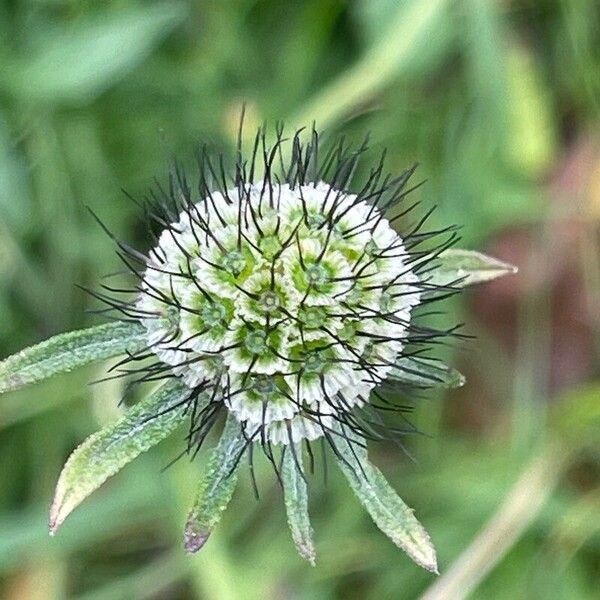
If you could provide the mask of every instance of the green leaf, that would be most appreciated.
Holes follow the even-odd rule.
[[[369,48],[355,64],[318,92],[315,97],[305,102],[300,112],[289,120],[293,127],[316,121],[320,128],[326,128],[331,124],[374,97],[396,78],[402,76],[415,60],[433,43],[431,39],[439,36],[445,22],[444,17],[450,0],[410,0],[398,9],[384,35],[379,35],[376,44]]]
[[[72,23],[68,29],[57,27],[40,35],[33,50],[7,74],[5,81],[14,95],[47,102],[88,102],[110,87],[144,60],[167,34],[186,17],[187,9],[183,3],[166,2],[123,10],[109,11]]]
[[[147,343],[144,327],[138,323],[115,322],[90,328],[57,335],[39,344],[26,349],[0,362],[0,393],[9,391],[44,380],[56,374],[67,372],[95,361],[106,359],[129,352],[134,353],[144,349]]]
[[[315,567],[316,554],[313,539],[313,532],[309,518],[307,485],[302,470],[302,448],[301,444],[295,444],[293,449],[289,446],[285,449],[284,454],[281,474],[283,486],[285,504],[288,523],[291,531],[293,540],[300,555],[308,561],[311,565]]]
[[[431,388],[429,387],[454,388],[461,387],[465,382],[465,378],[459,371],[440,362],[428,358],[406,357],[401,357],[396,362],[395,366],[387,375],[387,379],[414,386]]]
[[[359,445],[360,441],[346,428],[340,425],[336,428],[340,435],[334,435],[337,462],[359,500],[377,525],[395,544],[406,552],[416,563],[429,571],[437,573],[437,562],[435,550],[428,534],[413,514],[413,510],[406,505],[389,484],[377,467],[369,462],[366,449]]]
[[[178,380],[171,380],[145,399],[133,407],[117,422],[91,435],[73,452],[64,466],[59,478],[50,512],[50,533],[54,534],[65,519],[81,502],[109,478],[120,470],[127,464],[168,436],[185,418],[186,400],[192,392]],[[208,403],[208,395],[202,399]]]
[[[478,252],[460,249],[448,249],[440,254],[436,262],[436,267],[429,272],[428,283],[441,286],[450,286],[459,288],[478,283],[490,281],[499,277],[517,272],[518,268],[512,265]]]
[[[241,457],[245,451],[248,443],[242,431],[240,424],[233,415],[229,414],[221,437],[217,446],[213,451],[201,483],[195,504],[189,514],[185,530],[184,543],[187,552],[194,553],[201,549],[220,520],[233,494],[237,481],[237,471]]]
[[[3,115],[0,113],[0,216],[8,231],[15,235],[22,234],[31,227],[32,200],[26,165],[21,156],[16,152],[13,141],[10,137],[8,124]]]

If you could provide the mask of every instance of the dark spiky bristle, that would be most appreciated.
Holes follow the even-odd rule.
[[[221,154],[214,159],[205,144],[196,151],[197,171],[192,184],[180,162],[173,162],[167,185],[156,184],[147,196],[137,201],[145,222],[152,248],[147,254],[112,236],[126,270],[118,274],[134,282],[122,286],[103,284],[100,290],[87,290],[108,307],[102,310],[122,320],[147,322],[153,319],[167,319],[168,309],[195,317],[203,314],[203,303],[224,310],[219,293],[197,274],[197,262],[229,280],[246,303],[273,300],[273,306],[266,306],[264,319],[256,321],[244,314],[235,314],[248,337],[199,352],[190,351],[179,324],[159,339],[152,339],[145,351],[128,355],[112,367],[108,377],[126,377],[134,384],[181,376],[187,369],[214,374],[193,382],[186,403],[190,422],[186,452],[194,457],[219,416],[242,394],[250,394],[261,383],[257,369],[262,355],[250,353],[248,364],[235,387],[219,359],[225,352],[246,351],[250,339],[263,339],[273,359],[287,365],[271,377],[270,389],[263,395],[294,406],[307,424],[318,426],[323,440],[339,458],[335,439],[350,431],[353,440],[390,440],[402,446],[403,436],[416,431],[406,418],[411,406],[398,402],[398,395],[415,395],[409,380],[391,380],[385,375],[398,359],[427,356],[432,346],[461,336],[457,328],[440,330],[415,323],[415,312],[458,291],[451,285],[438,285],[429,277],[438,255],[458,241],[457,227],[426,230],[433,208],[422,213],[419,202],[409,201],[409,194],[422,184],[409,185],[417,165],[412,166],[396,177],[386,173],[384,151],[360,183],[356,174],[359,163],[368,153],[367,138],[356,148],[342,137],[336,143],[322,144],[316,131],[298,131],[288,140],[280,123],[270,144],[265,126],[257,131],[247,156],[242,150],[242,127],[232,167]],[[344,286],[342,292],[331,292],[332,303],[315,316],[359,325],[350,334],[360,342],[360,350],[337,330],[317,321],[311,332],[321,345],[306,341],[305,321],[282,305],[274,293],[282,280],[280,261],[283,253],[296,252],[303,273],[309,273],[299,231],[309,228],[321,237],[320,253],[313,261],[318,267],[332,247],[334,234],[347,243],[373,235],[385,223],[393,226],[399,237],[387,244],[348,254],[351,274],[308,283],[297,306],[307,308],[310,296],[320,284],[322,296],[336,285]],[[319,372],[321,401],[315,408],[299,393],[309,360],[343,364],[370,386],[369,393],[349,396],[340,389],[332,393],[323,372]],[[183,220],[198,247],[214,247],[230,258],[248,252],[261,258],[272,295],[263,296],[247,288],[237,270],[206,254],[195,253],[181,241]],[[280,466],[268,430],[268,400],[264,400],[263,419],[259,426],[243,423],[248,447],[258,442],[279,475]],[[415,310],[405,313],[346,299],[354,289],[388,296],[391,303],[406,300]],[[298,328],[299,355],[294,356],[271,339],[284,322]],[[283,223],[280,216],[283,188],[296,192],[300,217],[296,223]],[[373,266],[396,261],[404,267],[387,281],[373,280]],[[314,222],[302,190],[321,187],[323,199]],[[184,280],[198,297],[199,308],[192,308],[178,296],[176,280]],[[158,241],[166,236],[180,258],[179,267],[174,270]],[[401,349],[392,362],[376,349],[392,344],[401,344]],[[232,249],[223,247],[222,230],[235,231]],[[345,224],[358,206],[366,206],[359,223]],[[273,214],[273,229],[265,233],[263,220],[266,213]],[[145,294],[150,304],[165,307],[159,311],[146,308],[138,299]],[[282,419],[289,436],[289,451],[294,451],[292,426]],[[152,276],[169,278],[170,286],[154,285]],[[269,236],[276,238],[275,249],[265,250],[263,243]],[[156,347],[165,355],[177,357],[169,362],[157,360]],[[384,325],[374,333],[364,325],[372,321]],[[401,283],[409,271],[416,280],[408,286]],[[312,439],[304,440],[313,466]],[[192,337],[207,335],[208,329],[199,329]],[[224,214],[236,210],[234,222]],[[297,389],[286,382],[296,377]],[[247,452],[252,470],[253,452]],[[323,274],[313,269],[315,279]],[[402,330],[400,339],[393,333]]]

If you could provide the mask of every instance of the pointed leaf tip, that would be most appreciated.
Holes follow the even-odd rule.
[[[407,552],[412,559],[420,566],[426,570],[434,574],[439,575],[436,551],[428,535],[427,536],[427,540],[422,539],[420,540],[415,540],[418,545],[418,551],[416,546],[413,552]]]
[[[210,535],[210,531],[194,531],[194,522],[188,521],[184,534],[184,546],[187,553],[192,554],[196,553],[204,546]]]
[[[451,248],[441,253],[436,260],[436,265],[428,275],[428,283],[439,286],[450,286],[454,288],[460,288],[479,283],[487,282],[500,277],[518,272],[518,268],[513,265],[479,252],[468,250]]]
[[[109,478],[134,459],[169,435],[185,418],[185,401],[191,391],[179,381],[173,380],[162,386],[152,394],[129,410],[120,420],[91,435],[69,457],[59,477],[50,511],[49,522],[49,532],[53,536],[69,514],[86,498]],[[198,399],[208,402],[208,397]]]
[[[58,525],[57,525],[56,521],[51,518],[49,521],[49,530],[48,532],[51,537],[54,537],[57,531],[57,529]]]
[[[237,419],[230,413],[228,417],[222,434],[217,446],[213,451],[200,484],[195,503],[190,511],[184,533],[184,547],[188,553],[195,553],[201,549],[220,520],[232,497],[237,481],[237,472],[242,454],[244,453],[248,442]]]
[[[288,446],[284,452],[281,473],[287,518],[293,541],[300,556],[309,562],[312,566],[316,566],[316,553],[313,538],[313,532],[310,522],[308,510],[308,493],[307,484],[303,474],[302,457],[302,447],[299,443],[292,446]]]
[[[64,478],[60,477],[57,484],[53,501],[50,508],[49,521],[49,535],[54,536],[66,518],[78,504],[72,501],[67,501],[68,493],[65,489]]]
[[[414,511],[398,496],[379,470],[369,461],[365,447],[359,444],[356,435],[342,425],[337,425],[341,439],[336,439],[337,462],[360,502],[368,512],[375,523],[399,548],[403,549],[416,564],[433,573],[438,573],[436,552],[427,532],[414,515]]]
[[[465,383],[465,377],[459,371],[436,360],[424,357],[415,357],[407,356],[398,358],[394,367],[387,375],[388,383],[395,382],[411,386],[430,388],[442,388],[449,389],[462,387]]]

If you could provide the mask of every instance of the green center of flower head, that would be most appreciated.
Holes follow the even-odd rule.
[[[236,250],[228,252],[223,258],[222,263],[223,268],[229,273],[237,277],[246,267],[246,260],[243,254]]]
[[[281,242],[276,235],[268,235],[260,239],[258,246],[260,250],[264,257],[268,259],[272,259],[280,251],[281,247]]]
[[[272,312],[276,310],[281,304],[280,299],[277,293],[273,291],[264,291],[260,296],[259,302],[262,309],[267,312]]]
[[[252,331],[247,334],[244,340],[244,346],[250,353],[255,354],[263,354],[267,349],[267,336],[265,332],[261,330]]]
[[[306,327],[310,329],[315,329],[323,326],[327,321],[327,314],[324,308],[317,306],[308,306],[306,307],[300,307],[298,313],[298,317],[301,323]]]
[[[370,239],[366,244],[364,250],[367,255],[372,256],[378,253],[379,249],[377,245],[374,240]]]
[[[376,348],[375,344],[371,341],[369,341],[365,346],[364,351],[363,349],[362,357],[363,359],[368,361],[375,357],[375,348]]]
[[[319,229],[326,221],[326,216],[321,213],[309,212],[306,217],[306,223],[308,228],[312,231]]]
[[[169,329],[173,329],[178,327],[180,317],[179,310],[175,306],[167,305],[163,313],[162,318]]]
[[[267,396],[277,391],[277,387],[273,377],[271,377],[264,375],[258,375],[253,378],[251,386],[252,390],[264,396]]]
[[[385,314],[390,312],[393,306],[393,299],[394,301],[393,295],[389,292],[384,292],[381,296],[379,301],[379,305],[381,312]]]
[[[339,332],[339,338],[344,341],[352,340],[356,334],[359,330],[359,323],[356,321],[346,321]]]
[[[321,351],[314,351],[307,354],[305,360],[303,369],[307,373],[319,374],[322,373],[328,361]]]
[[[304,270],[305,277],[308,284],[318,287],[320,285],[327,283],[329,276],[328,272],[324,265],[317,263],[307,264]]]
[[[202,307],[200,316],[206,325],[211,326],[222,323],[227,316],[227,308],[221,303],[214,302],[212,303],[207,303]]]

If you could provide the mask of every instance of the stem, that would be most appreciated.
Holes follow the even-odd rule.
[[[527,465],[497,512],[488,522],[472,542],[445,573],[425,591],[419,600],[459,600],[468,596],[486,577],[520,538],[537,516],[552,493],[564,469],[568,463],[569,454],[564,447],[557,445],[549,445]]]

